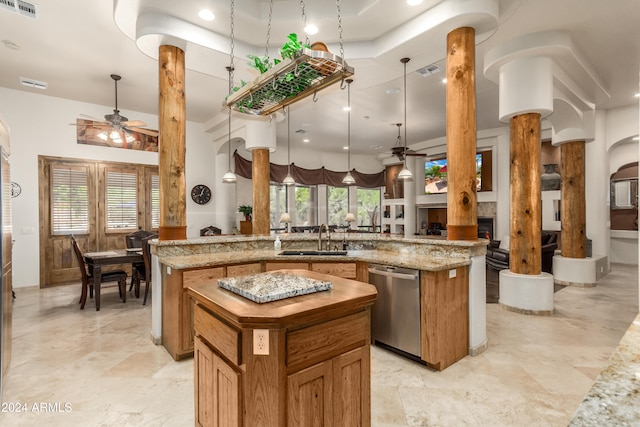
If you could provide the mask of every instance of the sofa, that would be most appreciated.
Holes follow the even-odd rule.
[[[486,261],[486,265],[496,270],[509,269],[509,235],[501,240],[491,240],[487,248]],[[552,274],[553,257],[558,246],[557,240],[559,235],[556,232],[543,230],[541,233],[542,271]]]

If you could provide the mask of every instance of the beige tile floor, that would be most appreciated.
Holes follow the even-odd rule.
[[[524,316],[506,311],[493,304],[487,306],[489,349],[478,357],[467,357],[442,372],[437,372],[378,348],[372,348],[372,425],[378,427],[421,426],[565,426],[638,311],[638,268],[613,264],[611,273],[594,288],[566,288],[555,294],[556,314],[551,317]],[[0,426],[193,426],[193,361],[174,362],[163,348],[150,343],[150,307],[133,298],[121,305],[114,288],[104,292],[101,312],[96,312],[89,302],[85,311],[78,310],[78,286],[67,286],[46,290],[19,288],[14,306],[13,355],[10,372],[4,383],[3,410],[15,409],[16,402],[27,412],[0,412]]]

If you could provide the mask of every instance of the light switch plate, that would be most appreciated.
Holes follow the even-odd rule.
[[[253,329],[253,355],[269,355],[269,329]]]
[[[457,273],[457,270],[455,269],[450,269],[449,272],[449,278],[455,278]]]

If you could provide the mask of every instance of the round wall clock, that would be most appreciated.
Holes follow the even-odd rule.
[[[21,187],[18,183],[14,182],[11,182],[10,185],[11,193],[11,197],[14,198],[20,195],[21,193]]]
[[[202,184],[200,184],[193,187],[191,191],[191,196],[193,201],[198,204],[203,205],[209,202],[211,198],[211,191],[209,187]]]

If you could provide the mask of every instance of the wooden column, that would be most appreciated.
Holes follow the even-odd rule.
[[[159,164],[160,212],[159,240],[186,239],[186,192],[185,171],[186,115],[185,92],[185,64],[184,51],[174,46],[162,45],[159,49]]]
[[[585,141],[572,141],[561,145],[561,157],[562,161],[561,172],[562,180],[561,203],[561,256],[571,258],[586,258],[586,214],[585,191]]]
[[[541,187],[540,154],[541,147],[540,132],[541,117],[539,113],[529,113],[511,117],[510,142],[511,157],[510,169],[510,271],[518,274],[539,275],[541,271]]]
[[[252,166],[253,198],[253,217],[252,222],[253,234],[258,235],[270,235],[270,200],[269,196],[270,190],[269,186],[270,182],[270,178],[269,149],[262,148],[252,149]]]
[[[448,191],[447,196],[447,220],[448,240],[478,240],[476,178],[476,110],[475,87],[475,29],[468,27],[463,27],[450,32],[447,37],[446,83],[446,114]]]

